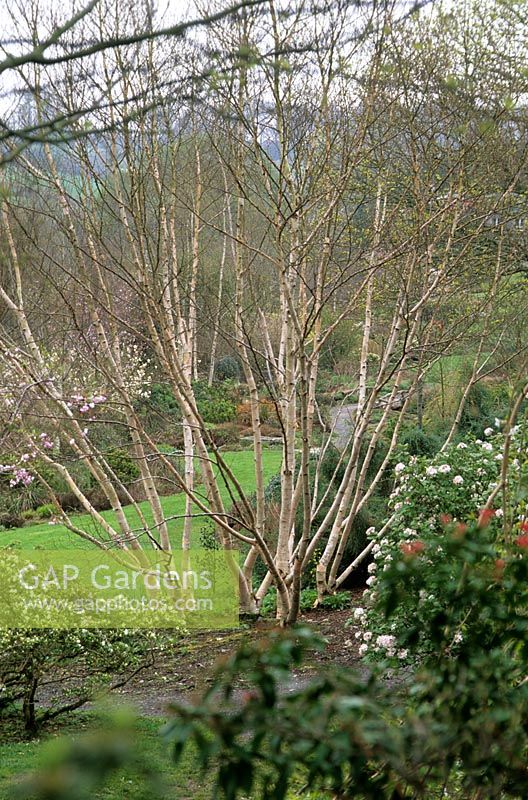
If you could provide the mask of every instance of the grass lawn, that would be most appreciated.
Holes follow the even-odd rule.
[[[29,549],[37,547],[48,549],[61,549],[92,548],[91,544],[67,530],[62,524],[51,525],[46,521],[39,524],[0,532],[0,547],[12,545]],[[246,492],[251,493],[255,488],[254,455],[252,450],[245,450],[224,453],[225,459]],[[264,451],[264,468],[266,482],[280,470],[282,452],[280,448],[269,448]],[[185,493],[180,493],[161,498],[166,517],[183,515],[185,506]],[[88,514],[76,514],[71,516],[77,526],[98,537],[97,527]],[[169,522],[169,527],[174,544],[178,547],[183,527],[183,519],[175,519]],[[126,510],[127,517],[134,527],[140,525],[136,511],[129,506]],[[139,504],[149,525],[154,521],[147,501]],[[104,511],[101,515],[115,525],[115,516],[113,511]],[[228,505],[230,501],[227,488],[223,486],[221,494]],[[201,526],[199,521],[195,529],[197,534]],[[195,544],[199,544],[198,538]]]
[[[41,740],[25,741],[0,741],[0,799],[7,800],[11,797],[10,787],[34,770],[51,767],[61,756],[71,743],[72,739],[88,735],[98,749],[104,747],[103,740],[122,751],[130,749],[138,761],[133,760],[125,767],[116,771],[109,780],[88,794],[83,793],[77,781],[75,788],[81,798],[89,797],[95,800],[143,800],[147,797],[154,799],[157,795],[149,777],[144,775],[143,767],[147,767],[155,779],[160,796],[182,800],[210,800],[212,793],[208,781],[201,775],[194,753],[190,749],[185,752],[182,761],[175,766],[171,759],[170,747],[159,734],[163,721],[159,719],[142,717],[135,719],[129,728],[112,730],[112,724],[107,718],[89,714],[75,714],[58,730],[44,734]]]
[[[43,734],[41,739],[26,741],[6,741],[0,730],[0,800],[9,800],[14,797],[11,789],[35,771],[48,771],[58,763],[73,741],[82,742],[86,740],[91,742],[92,757],[97,761],[99,753],[107,752],[112,746],[121,752],[129,750],[133,755],[127,765],[113,772],[110,778],[85,792],[77,774],[73,779],[75,796],[82,800],[138,800],[162,798],[168,800],[212,800],[213,794],[212,776],[202,774],[195,750],[191,747],[186,748],[178,764],[174,764],[169,743],[161,735],[163,720],[156,718],[138,717],[125,727],[115,729],[111,718],[107,715],[76,713],[64,721],[61,728]],[[304,781],[303,776],[298,775],[287,795],[288,800],[331,800],[331,794],[320,791],[301,791]],[[249,800],[260,797],[261,780],[257,779],[255,788],[249,796],[242,795],[240,800]],[[68,772],[56,770],[53,774],[52,784],[55,788],[62,775],[68,777]],[[150,774],[145,776],[145,766]]]
[[[61,719],[55,726],[44,729],[40,739],[26,741],[20,733],[20,720],[0,716],[0,800],[14,799],[13,788],[35,770],[50,774],[49,768],[61,762],[61,757],[72,745],[81,743],[86,735],[100,748],[96,761],[108,754],[108,747],[129,748],[133,756],[126,766],[115,771],[109,779],[83,792],[82,778],[60,769],[53,773],[52,781],[71,779],[75,787],[72,796],[97,800],[153,800],[157,797],[178,800],[210,800],[213,795],[212,778],[201,773],[196,752],[189,747],[177,765],[172,761],[170,747],[160,734],[164,719],[153,717],[138,717],[119,733],[113,734],[112,717],[107,713],[94,712],[86,713],[77,712]],[[91,547],[88,543],[77,537],[61,525],[43,523],[0,533],[0,547],[13,543],[26,548],[66,549]],[[246,492],[253,492],[255,485],[253,451],[226,452],[226,459]],[[268,448],[264,454],[265,476],[268,481],[280,469],[281,449]],[[184,513],[185,495],[178,494],[162,498],[165,514],[169,516]],[[97,532],[89,515],[74,515],[75,524],[91,532]],[[175,545],[179,542],[183,521],[175,520],[170,523]],[[322,800],[324,794],[304,794],[305,800]],[[141,507],[148,521],[152,519],[146,502]],[[294,789],[288,795],[288,800],[296,800],[299,796]],[[134,525],[134,511],[128,506],[127,515]],[[111,511],[102,513],[110,522],[115,515]],[[228,502],[228,491],[224,486],[223,496]],[[250,797],[260,796],[256,789]],[[199,521],[196,526],[198,534],[201,526]]]

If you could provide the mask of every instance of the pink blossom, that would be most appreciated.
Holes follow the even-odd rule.
[[[13,488],[20,484],[22,484],[27,487],[33,482],[34,476],[29,473],[25,468],[15,468],[13,472],[13,477],[10,481],[10,486]]]

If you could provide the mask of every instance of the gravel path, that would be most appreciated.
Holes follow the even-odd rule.
[[[344,449],[348,441],[354,426],[357,404],[349,404],[351,405],[336,406],[332,408],[330,412],[331,424],[333,431],[333,437],[335,445],[339,450]]]
[[[159,657],[153,668],[144,670],[125,686],[104,697],[101,702],[106,709],[113,704],[129,706],[144,716],[165,718],[171,702],[186,702],[201,694],[210,682],[211,673],[221,660],[227,658],[243,640],[249,638],[254,641],[265,637],[274,626],[273,620],[263,620],[250,628],[221,631],[195,632],[188,639],[184,638],[171,653],[165,653]],[[311,625],[325,637],[327,645],[324,651],[309,653],[302,668],[293,670],[288,680],[282,685],[281,690],[285,693],[301,690],[317,674],[333,666],[348,667],[359,671],[366,681],[368,672],[358,655],[358,642],[355,638],[355,627],[347,624],[355,605],[359,603],[363,591],[359,590],[351,594],[351,606],[343,610],[318,609],[304,613],[300,621]],[[38,703],[48,705],[56,696],[50,687],[42,687],[37,696]],[[240,701],[248,687],[242,683],[234,694],[235,702]],[[83,708],[97,707],[96,702]]]

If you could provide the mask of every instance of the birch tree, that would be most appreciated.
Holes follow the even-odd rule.
[[[22,65],[33,89],[37,122],[57,107],[70,121],[73,135],[65,151],[44,143],[41,153],[19,152],[10,173],[18,190],[5,193],[2,217],[6,281],[0,289],[5,316],[0,351],[5,378],[4,445],[14,452],[13,481],[40,480],[59,504],[39,462],[58,472],[95,524],[90,530],[63,508],[59,518],[74,533],[101,547],[188,549],[195,543],[197,521],[209,517],[224,548],[243,552],[239,576],[242,609],[256,613],[272,585],[278,590],[278,617],[283,624],[296,620],[304,574],[316,553],[318,599],[340,587],[358,563],[344,564],[347,543],[355,520],[389,471],[399,438],[422,384],[436,361],[471,342],[476,356],[468,387],[481,378],[506,325],[525,305],[496,320],[494,303],[511,291],[511,256],[502,231],[490,241],[489,215],[508,208],[525,168],[525,153],[507,133],[515,113],[496,93],[485,110],[439,74],[446,57],[455,76],[462,62],[453,45],[457,31],[435,36],[438,19],[403,19],[399,6],[366,4],[360,10],[339,3],[320,9],[299,4],[288,11],[271,1],[263,12],[244,8],[228,20],[207,9],[207,37],[174,51],[169,42],[149,34],[149,9],[128,20],[134,29],[148,31],[143,39],[102,49],[90,80],[72,59],[44,86],[40,60]],[[201,415],[195,389],[197,376],[212,379],[219,340],[240,358],[251,417],[255,497],[243,487]],[[333,333],[350,320],[359,328],[359,344],[349,355],[357,397],[352,428],[329,487],[321,489],[320,471],[335,436],[318,414],[317,395],[321,356]],[[148,370],[170,385],[181,415],[183,466],[157,445],[137,409],[137,392],[148,391]],[[95,431],[103,423],[119,428],[136,465],[153,524],[113,469]],[[262,396],[274,405],[281,438],[280,500],[276,521],[267,501],[262,428]],[[182,539],[176,542],[156,482],[160,466],[186,498]],[[97,134],[88,140],[74,114],[79,96],[89,100],[93,76],[106,101],[91,114]],[[109,523],[92,504],[74,469],[82,462],[113,508],[115,523]],[[28,294],[35,284],[27,265],[38,271],[38,284],[60,312],[40,328]],[[120,8],[97,6],[97,40],[117,43],[121,22]],[[61,330],[72,344],[76,361],[66,373],[53,350]],[[509,172],[488,168],[489,156],[500,145],[507,145]],[[383,461],[370,477],[376,451],[384,443]],[[212,342],[212,356],[199,363],[206,342]],[[255,578],[258,563],[264,564],[264,579]],[[145,111],[143,98],[153,98],[153,108]],[[203,74],[198,87],[188,76]]]

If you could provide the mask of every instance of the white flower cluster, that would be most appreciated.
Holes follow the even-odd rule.
[[[398,630],[406,626],[404,608],[388,629],[383,616],[376,608],[376,601],[384,589],[384,573],[403,556],[421,559],[425,569],[434,567],[435,559],[444,557],[445,551],[442,545],[446,521],[465,522],[482,508],[498,479],[502,458],[503,434],[492,428],[486,428],[486,441],[460,442],[450,446],[442,453],[428,460],[414,456],[405,461],[401,460],[394,467],[395,485],[389,499],[390,526],[384,525],[382,536],[373,526],[366,531],[371,543],[372,563],[368,565],[368,575],[363,606],[354,611],[354,621],[358,629],[355,637],[360,641],[359,652],[405,659],[409,654],[398,646]],[[528,466],[526,446],[519,436],[511,451],[513,458],[510,467],[519,473]],[[434,593],[425,591],[415,599],[425,611],[439,602]],[[499,508],[497,518],[503,513]],[[514,439],[519,431],[514,430]]]

